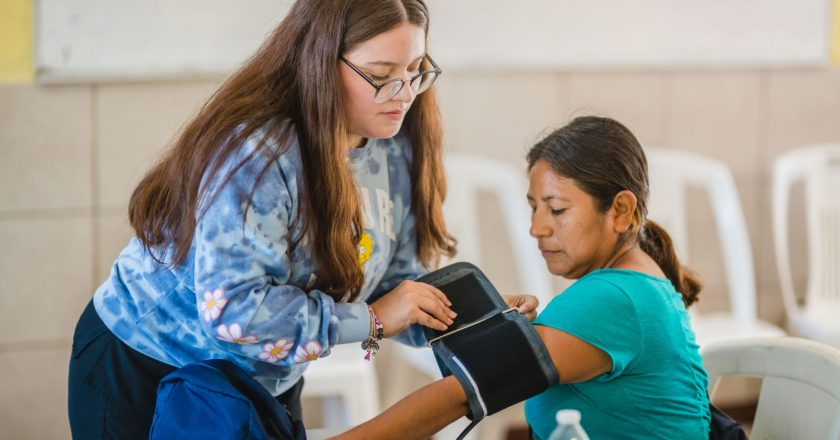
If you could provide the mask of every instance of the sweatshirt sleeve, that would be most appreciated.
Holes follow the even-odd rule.
[[[321,355],[337,343],[361,341],[368,336],[369,319],[365,303],[337,303],[326,293],[316,290],[306,291],[290,283],[289,243],[297,183],[278,161],[267,166],[264,153],[251,154],[237,170],[236,165],[254,150],[255,140],[249,139],[237,158],[232,159],[207,186],[206,211],[198,218],[195,236],[195,258],[194,277],[197,309],[203,331],[227,351],[275,364],[284,365],[310,360]],[[235,170],[228,181],[224,180],[231,170]]]

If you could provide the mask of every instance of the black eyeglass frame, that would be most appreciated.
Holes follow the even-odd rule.
[[[424,75],[431,73],[435,73],[435,76],[429,86],[430,87],[443,72],[440,68],[430,56],[427,54],[423,57],[428,60],[432,66],[433,69],[420,72],[407,80],[400,78],[394,78],[379,84],[369,77],[359,68],[342,56],[340,58],[342,61],[358,74],[373,87],[376,91],[374,95],[374,100],[378,96],[381,90],[386,86],[392,83],[399,82],[401,83],[392,96],[388,97],[384,102],[399,94],[407,82],[411,88],[411,83]],[[420,92],[416,92],[419,94],[427,90],[428,88]]]

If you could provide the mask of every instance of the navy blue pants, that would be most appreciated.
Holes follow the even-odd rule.
[[[154,412],[158,384],[163,377],[174,371],[176,367],[163,363],[136,351],[121,341],[103,324],[91,301],[81,315],[74,334],[69,370],[68,407],[71,430],[73,439],[148,439]],[[302,378],[295,386],[276,398],[286,406],[294,419],[301,420],[300,394],[303,383]]]

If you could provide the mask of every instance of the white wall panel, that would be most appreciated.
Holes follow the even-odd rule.
[[[465,70],[476,68],[505,69],[535,69],[739,67],[795,67],[828,65],[830,34],[830,0],[592,0],[428,0],[432,14],[431,51],[446,69]],[[37,65],[40,80],[78,80],[143,79],[215,75],[227,73],[254,51],[288,10],[292,0],[142,0],[38,0]]]

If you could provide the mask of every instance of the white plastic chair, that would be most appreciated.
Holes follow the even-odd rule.
[[[648,161],[651,191],[648,216],[666,229],[673,240],[682,263],[687,263],[688,249],[686,191],[687,187],[698,187],[707,191],[710,197],[721,248],[730,305],[730,311],[699,314],[692,307],[692,326],[700,346],[723,339],[766,336],[782,336],[786,333],[780,328],[757,318],[755,281],[753,261],[746,224],[734,181],[730,171],[723,163],[695,153],[666,149],[652,149],[645,149]]]
[[[458,261],[470,262],[484,270],[488,258],[503,258],[515,268],[518,276],[518,291],[501,293],[529,293],[538,297],[541,311],[552,297],[551,279],[535,241],[529,234],[530,224],[530,213],[526,197],[528,184],[524,166],[516,166],[486,157],[459,153],[449,153],[445,158],[448,194],[443,209],[448,231],[458,240],[458,254],[451,260],[441,263],[445,265]],[[481,193],[497,196],[505,226],[505,232],[512,247],[513,255],[489,255],[483,251],[480,230],[481,221],[478,204]],[[440,373],[430,348],[414,348],[400,345],[396,347],[400,357],[428,376],[439,379]],[[487,430],[497,420],[491,417],[482,421],[467,438],[475,438],[476,433]],[[440,433],[439,438],[454,438],[466,424],[458,425]],[[486,273],[492,282],[494,278],[493,273]]]
[[[807,147],[789,152],[778,157],[775,161],[773,169],[773,229],[777,268],[781,284],[789,331],[793,334],[817,340],[840,347],[840,193],[840,144]],[[798,304],[792,280],[788,240],[789,203],[791,188],[796,182],[805,182],[805,214],[807,229],[809,271],[804,307]]]
[[[333,347],[330,355],[311,362],[304,374],[305,384],[302,391],[302,398],[321,398],[324,425],[329,428],[338,428],[358,425],[378,415],[381,409],[379,398],[377,377],[372,363],[363,359],[363,352],[356,344],[346,344]]]
[[[756,414],[752,427],[750,438],[754,440],[771,439],[837,439],[840,432],[840,350],[824,344],[799,338],[784,337],[780,338],[753,338],[720,342],[708,345],[701,350],[704,365],[709,374],[709,394],[713,395],[718,379],[722,376],[734,375],[760,377],[762,381]]]

